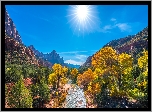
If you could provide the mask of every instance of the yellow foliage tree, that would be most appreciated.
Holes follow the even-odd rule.
[[[68,93],[62,92],[61,93],[61,88],[60,90],[59,85],[60,87],[67,83],[68,81],[68,79],[66,77],[67,71],[68,73],[68,69],[67,67],[63,67],[59,64],[54,64],[52,68],[53,68],[53,73],[49,75],[49,76],[48,80],[49,84],[54,85],[52,86],[56,89],[55,92],[55,96],[53,97],[54,101],[54,104],[52,108],[56,108],[60,106],[61,106],[61,105],[64,101],[66,97],[66,94]]]
[[[82,74],[78,74],[77,80],[77,84],[80,86],[84,86],[84,89],[87,89],[88,84],[93,80],[94,80],[95,76],[91,69],[89,67],[87,71],[86,71]]]
[[[115,50],[113,49],[111,48],[113,47],[107,47],[100,49],[92,58],[92,63],[93,67],[98,68],[104,69],[108,67],[112,67],[113,64],[116,63],[117,59],[117,54]]]
[[[61,83],[66,83],[67,82],[65,78],[65,76],[68,70],[68,68],[64,67],[63,67],[59,64],[54,64],[52,68],[53,68],[53,73],[49,75],[48,83],[49,82],[51,84],[56,85],[56,88],[59,88],[59,84],[61,80]]]
[[[118,75],[118,80],[119,90],[122,89],[122,91],[127,89],[128,86],[126,86],[131,84],[130,80],[131,81],[132,78],[133,80],[133,76],[131,75],[131,71],[133,67],[133,57],[132,59],[131,55],[124,53],[123,53],[118,56],[118,61],[117,70],[116,68]],[[121,87],[123,88],[120,88]],[[125,87],[127,88],[124,88]]]
[[[141,56],[138,60],[138,65],[139,67],[144,69],[145,71],[148,67],[148,51],[143,50],[145,51],[143,51],[143,56]]]
[[[138,65],[140,69],[141,67],[141,72],[142,72],[139,76],[138,78],[137,76],[138,87],[143,88],[143,89],[146,93],[148,89],[148,51],[144,50],[143,52],[143,56],[141,56],[138,60]]]
[[[92,57],[92,64],[95,70],[94,73],[97,79],[99,76],[100,78],[99,82],[102,82],[108,84],[108,87],[110,91],[111,89],[111,94],[117,94],[119,92],[123,93],[122,92],[121,90],[126,89],[128,88],[124,88],[121,86],[127,87],[129,87],[124,84],[127,84],[131,82],[132,80],[131,81],[132,76],[130,74],[133,64],[132,66],[133,58],[131,57],[132,56],[125,53],[119,54],[117,54],[116,50],[115,50],[111,47],[105,47],[101,49]]]
[[[97,94],[101,92],[101,86],[99,82],[94,83],[94,82],[91,81],[88,86],[87,90],[89,93],[93,95]]]
[[[79,71],[75,68],[73,69],[72,69],[70,73],[71,73],[71,76],[72,80],[76,81],[75,80],[77,76],[78,72]]]
[[[50,74],[48,80],[49,84],[53,86],[54,89],[56,86],[57,81],[57,77],[55,73],[51,73],[53,74]]]

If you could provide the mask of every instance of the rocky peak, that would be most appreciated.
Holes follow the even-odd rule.
[[[35,55],[41,58],[45,58],[44,57],[43,53],[38,51],[38,50],[35,49],[33,45],[30,45],[29,48],[33,51]]]
[[[57,55],[57,53],[54,49],[52,52],[48,54],[44,54],[45,56],[44,55],[45,59],[46,59],[52,63],[54,64],[57,63],[62,65],[66,65],[64,63],[63,56],[61,59],[58,53]]]
[[[20,43],[22,43],[21,37],[16,29],[15,25],[9,15],[6,9],[5,10],[5,33],[9,36],[13,38]]]
[[[52,54],[56,54],[56,51],[54,50],[50,53]]]
[[[64,63],[63,56],[61,59],[58,53],[57,55],[57,53],[54,49],[51,53],[43,54],[43,53],[38,51],[38,50],[35,49],[33,45],[30,45],[29,47],[34,53],[37,57],[42,58],[45,60],[46,60],[51,63],[53,64],[57,63],[62,65],[66,65]]]
[[[19,55],[22,54],[21,56],[22,56],[26,55],[24,56],[28,57],[29,62],[32,63],[39,65],[45,65],[49,67],[53,65],[55,63],[62,64],[60,65],[65,65],[64,62],[63,58],[60,58],[59,53],[58,55],[54,49],[51,53],[47,54],[44,54],[35,49],[33,45],[31,45],[27,47],[25,47],[25,46],[22,42],[21,37],[16,29],[16,27],[9,15],[6,9],[5,10],[5,33],[6,37],[5,38],[5,42],[7,42],[5,46],[5,47],[9,53],[10,52],[13,53],[14,51],[18,52]]]

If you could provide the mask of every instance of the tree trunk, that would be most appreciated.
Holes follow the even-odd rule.
[[[60,76],[58,77],[57,88],[59,88],[59,84]]]
[[[121,74],[120,74],[118,79],[119,83],[118,81],[119,85],[119,89],[120,91],[121,83]]]

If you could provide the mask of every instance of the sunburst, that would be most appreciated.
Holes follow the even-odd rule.
[[[96,15],[97,12],[95,10],[95,6],[91,5],[71,5],[69,12],[70,14],[66,17],[70,17],[68,22],[71,22],[73,27],[74,27],[74,32],[77,31],[79,32],[75,32],[79,34],[81,33],[88,32],[88,33],[93,31],[94,30],[96,25],[97,25],[97,21],[98,19]]]

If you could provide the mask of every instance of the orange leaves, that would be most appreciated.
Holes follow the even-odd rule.
[[[97,83],[90,82],[88,86],[87,91],[94,95],[100,93],[101,91],[101,86],[98,81]]]
[[[72,68],[71,74],[77,74],[78,72],[78,71],[75,67],[73,70]]]
[[[89,69],[82,74],[79,74],[77,78],[77,82],[79,86],[82,85],[86,87],[94,78],[94,74],[91,69],[87,68]]]

